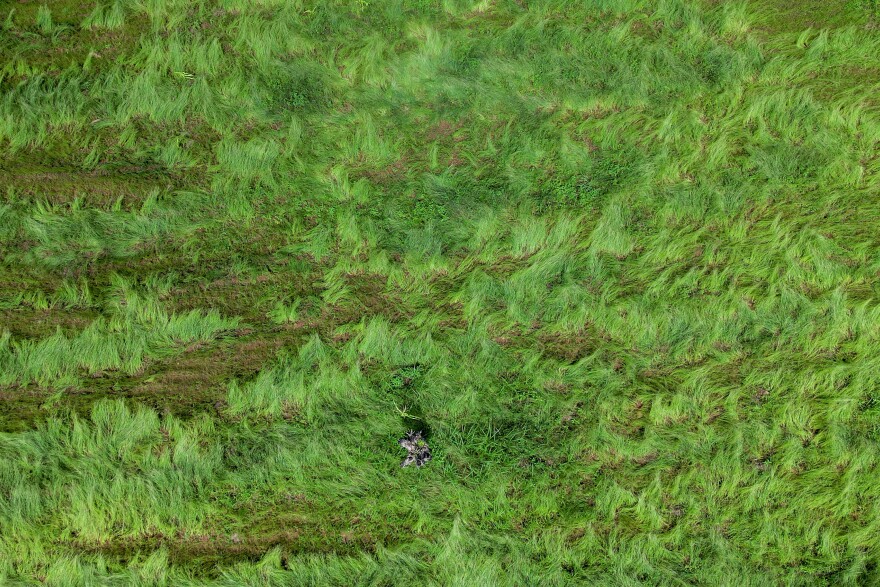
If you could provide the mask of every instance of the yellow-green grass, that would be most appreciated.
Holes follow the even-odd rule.
[[[57,1],[0,3],[0,583],[60,585],[640,585],[859,585],[877,582],[880,515],[880,220],[880,34],[871,2],[636,0],[402,0],[343,2],[112,0],[95,4]],[[428,429],[433,459],[421,468],[401,468],[398,440],[415,422]]]

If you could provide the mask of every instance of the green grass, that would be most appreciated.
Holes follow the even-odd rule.
[[[0,1],[0,585],[860,585],[880,582],[880,157],[880,28],[872,2],[640,0],[429,0],[260,2]],[[428,432],[433,459],[421,468],[401,468],[400,436],[415,425]]]

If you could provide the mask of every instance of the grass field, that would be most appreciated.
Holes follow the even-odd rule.
[[[99,0],[0,0],[0,585],[733,585],[880,585],[880,6],[873,0]],[[413,426],[425,431],[434,457],[422,467],[401,468],[400,438]]]

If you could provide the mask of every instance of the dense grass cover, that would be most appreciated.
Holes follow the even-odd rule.
[[[0,583],[60,585],[857,585],[880,581],[880,44],[876,3],[866,1],[526,0],[101,0],[0,1]],[[401,468],[400,438],[413,426],[426,432],[433,457],[425,466]]]

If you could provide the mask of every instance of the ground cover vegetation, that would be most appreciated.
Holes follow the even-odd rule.
[[[0,583],[63,585],[684,585],[856,585],[880,581],[880,38],[875,1],[518,0],[100,0],[2,0],[0,15]],[[401,437],[419,430],[430,445],[431,461],[402,469]]]

